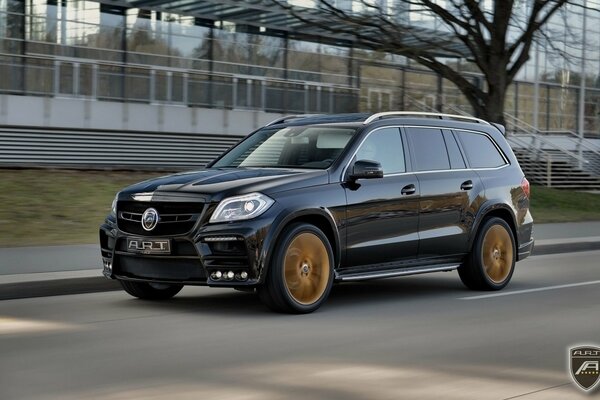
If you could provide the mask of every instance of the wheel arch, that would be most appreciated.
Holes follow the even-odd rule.
[[[320,229],[328,239],[332,248],[335,270],[341,261],[341,251],[340,234],[332,214],[326,208],[316,208],[311,209],[297,210],[293,212],[289,212],[272,230],[266,243],[263,261],[261,264],[261,271],[259,281],[263,282],[269,267],[276,245],[277,239],[285,228],[295,223],[305,223],[313,225]]]
[[[476,222],[473,226],[469,243],[469,248],[471,249],[476,239],[481,227],[486,220],[493,217],[497,217],[504,220],[509,225],[515,241],[516,249],[519,246],[516,219],[514,211],[508,204],[489,202],[488,206],[483,206],[476,220]]]

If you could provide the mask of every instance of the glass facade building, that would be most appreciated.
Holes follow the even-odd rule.
[[[108,101],[171,104],[194,107],[258,110],[281,113],[297,113],[408,110],[471,111],[467,101],[453,84],[401,56],[374,52],[352,46],[350,41],[314,33],[279,29],[273,23],[262,26],[251,16],[243,17],[246,6],[250,10],[253,2],[240,2],[235,18],[221,18],[173,9],[170,13],[155,7],[137,8],[127,1],[117,3],[77,0],[0,0],[0,93],[37,96],[77,97]],[[551,20],[532,52],[531,57],[510,88],[506,101],[506,112],[541,130],[585,131],[589,135],[597,135],[600,130],[600,0],[579,0],[565,6]],[[381,1],[383,6],[393,8],[399,21],[443,32],[444,24],[433,16],[411,8],[396,0]],[[467,74],[477,78],[474,67],[464,60],[448,59]],[[340,7],[356,11],[361,3],[345,0],[335,2]],[[289,1],[315,8],[318,3],[307,1]],[[520,6],[524,15],[531,2],[523,0]],[[491,6],[491,1],[483,1],[484,6]]]

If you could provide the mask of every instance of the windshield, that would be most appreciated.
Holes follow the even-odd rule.
[[[238,145],[212,166],[213,168],[234,167],[275,167],[324,169],[330,166],[341,153],[356,131],[356,128],[340,127],[306,126],[298,126],[279,129],[265,129],[256,133]]]

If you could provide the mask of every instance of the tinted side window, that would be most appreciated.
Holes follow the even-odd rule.
[[[397,128],[384,128],[371,133],[361,145],[356,155],[356,160],[372,160],[381,163],[385,174],[406,172],[403,147],[399,129]]]
[[[459,131],[457,132],[464,150],[469,161],[471,168],[489,168],[498,167],[506,164],[504,159],[490,139],[486,135],[473,133],[469,132]]]
[[[450,164],[448,154],[443,136],[442,131],[438,129],[420,128],[406,128],[407,135],[409,139],[416,164],[416,171],[441,170],[450,169]]]
[[[453,169],[462,169],[466,168],[466,165],[457,143],[455,138],[451,131],[444,130],[443,132],[444,138],[448,152],[449,157],[452,170]]]

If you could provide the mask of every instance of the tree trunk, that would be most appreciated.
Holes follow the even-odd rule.
[[[492,84],[488,84],[488,91],[480,95],[466,87],[465,88],[457,86],[465,96],[474,110],[474,115],[487,121],[499,123],[504,125],[505,121],[504,116],[504,108],[506,92],[506,86],[504,83],[505,79],[499,79],[496,76]]]
[[[487,100],[485,104],[484,113],[483,118],[490,122],[495,122],[504,125],[505,121],[504,116],[504,109],[506,92],[506,88],[504,84],[490,86],[487,95]]]

